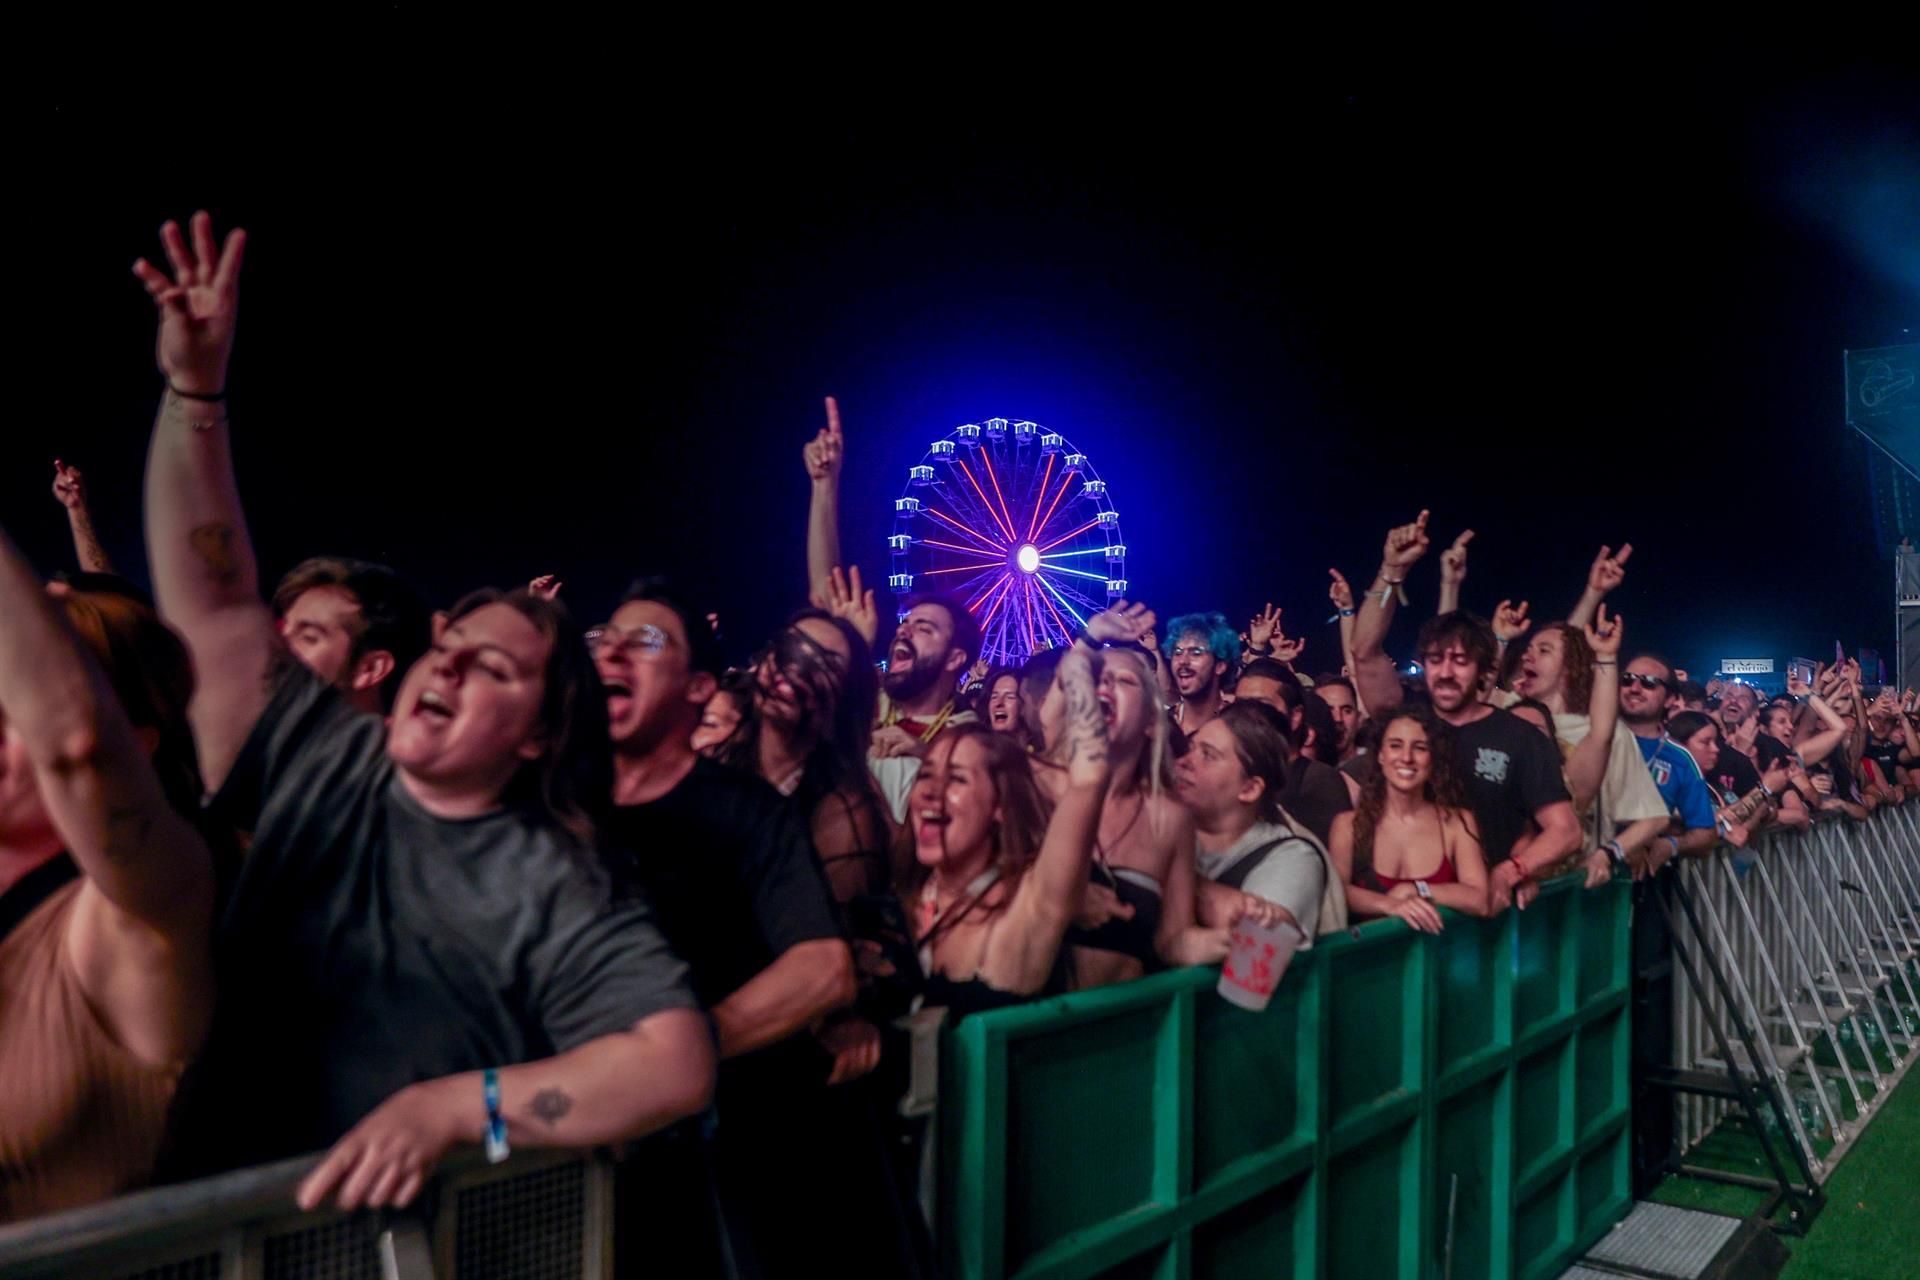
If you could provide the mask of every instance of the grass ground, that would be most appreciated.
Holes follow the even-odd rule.
[[[1920,1071],[1904,1080],[1833,1171],[1824,1187],[1829,1201],[1806,1236],[1784,1238],[1792,1256],[1782,1280],[1913,1280],[1920,1275]],[[1738,1216],[1756,1211],[1765,1200],[1762,1194],[1695,1179],[1671,1178],[1655,1190],[1653,1200]],[[1757,1142],[1747,1135],[1724,1131],[1713,1136],[1700,1162],[1761,1173]]]

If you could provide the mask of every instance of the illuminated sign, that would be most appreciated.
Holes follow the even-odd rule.
[[[1750,674],[1770,674],[1774,672],[1775,664],[1773,659],[1723,659],[1720,669],[1723,674],[1735,675]]]

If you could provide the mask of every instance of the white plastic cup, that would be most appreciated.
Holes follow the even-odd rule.
[[[1263,926],[1251,917],[1243,917],[1233,925],[1229,955],[1223,964],[1218,986],[1219,994],[1228,1001],[1250,1011],[1259,1012],[1267,1007],[1295,952],[1304,940],[1304,935],[1292,924],[1283,922],[1270,927]]]

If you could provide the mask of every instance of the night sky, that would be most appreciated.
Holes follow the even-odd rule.
[[[238,467],[266,583],[303,555],[337,551],[391,562],[440,604],[469,587],[558,571],[581,612],[598,615],[634,573],[663,569],[700,585],[744,657],[804,594],[802,448],[834,393],[848,424],[843,545],[877,577],[906,468],[953,425],[997,415],[1038,420],[1091,454],[1121,511],[1135,593],[1165,614],[1218,606],[1239,620],[1270,598],[1313,637],[1304,666],[1334,663],[1325,569],[1369,576],[1386,527],[1430,506],[1437,545],[1411,581],[1416,619],[1432,607],[1438,550],[1464,525],[1476,529],[1465,601],[1484,614],[1504,595],[1563,613],[1600,542],[1636,547],[1618,603],[1630,636],[1701,670],[1720,658],[1892,647],[1891,568],[1874,550],[1862,446],[1842,424],[1841,350],[1884,344],[1920,319],[1920,129],[1912,83],[1865,67],[1816,75],[1731,59],[1718,66],[1565,56],[1409,78],[1377,71],[1276,89],[950,91],[904,78],[820,95],[765,86],[770,102],[654,96],[620,110],[437,94],[373,76],[349,100],[241,97],[212,152],[185,156],[136,114],[53,98],[14,121],[35,202],[21,208],[14,411],[0,458],[6,528],[49,571],[72,561],[49,465],[56,454],[84,467],[108,549],[141,579],[138,485],[154,396],[151,304],[126,269],[164,219],[204,205],[251,231],[232,393]]]

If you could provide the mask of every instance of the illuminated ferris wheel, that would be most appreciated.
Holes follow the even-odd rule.
[[[1126,592],[1124,543],[1110,494],[1086,455],[1062,437],[1033,422],[996,418],[961,426],[935,443],[909,472],[906,488],[896,501],[889,584],[897,598],[919,591],[939,591],[959,598],[982,625],[984,657],[997,664],[1019,665],[1038,650],[1070,644],[1089,616]]]

